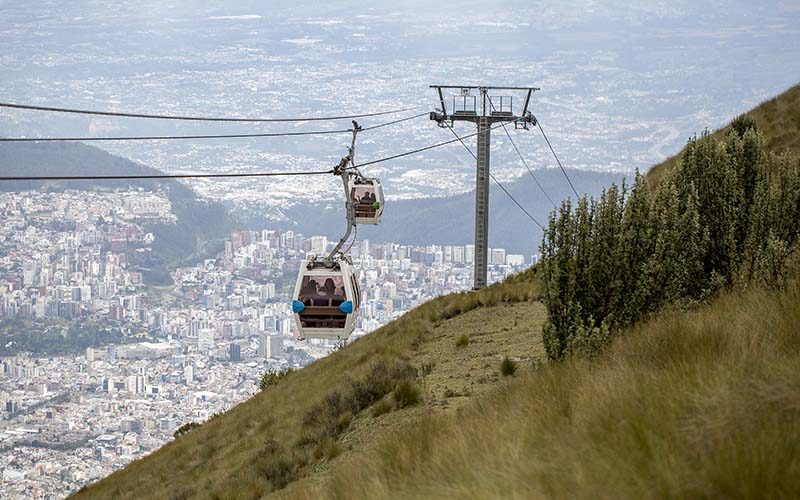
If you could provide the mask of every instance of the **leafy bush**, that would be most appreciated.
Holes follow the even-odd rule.
[[[263,374],[261,379],[259,383],[259,389],[263,391],[264,390],[269,387],[275,385],[294,371],[290,368],[286,368],[275,371],[269,371]]]
[[[189,422],[182,425],[174,432],[174,438],[178,438],[178,437],[187,433],[194,429],[201,427],[202,424],[195,422]]]
[[[517,370],[517,364],[513,360],[506,356],[502,361],[500,365],[500,373],[504,376],[513,376]]]
[[[566,353],[575,356],[590,359],[595,357],[600,354],[609,341],[610,337],[609,329],[604,322],[600,326],[578,325],[567,340],[567,346]]]
[[[637,172],[632,186],[612,184],[598,199],[580,198],[574,207],[569,198],[550,216],[541,247],[542,261],[538,272],[544,287],[543,298],[548,310],[548,324],[542,332],[548,357],[561,360],[565,355],[594,356],[609,339],[608,331],[635,323],[666,307],[700,302],[724,289],[757,281],[773,288],[786,286],[788,260],[800,246],[800,162],[796,156],[769,154],[750,117],[739,116],[722,142],[706,133],[689,141],[680,162],[654,188]]]

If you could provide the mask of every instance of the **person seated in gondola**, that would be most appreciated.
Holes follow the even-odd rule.
[[[319,306],[332,306],[331,299],[335,291],[336,287],[332,278],[327,278],[323,286],[319,290],[319,294],[314,301],[314,305]]]
[[[313,299],[319,295],[318,284],[315,280],[311,279],[301,290],[299,299],[307,305],[311,305]]]

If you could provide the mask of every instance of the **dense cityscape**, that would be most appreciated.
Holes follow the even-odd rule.
[[[72,191],[0,193],[0,212],[5,222],[0,229],[0,410],[0,462],[4,485],[0,498],[48,498],[65,494],[102,477],[171,440],[176,429],[189,422],[202,422],[253,396],[265,371],[301,367],[331,352],[335,341],[298,341],[294,318],[289,306],[298,269],[308,255],[324,255],[334,244],[323,236],[307,236],[291,231],[238,231],[230,233],[219,256],[173,270],[171,286],[150,286],[132,261],[151,250],[154,236],[146,230],[147,224],[175,222],[169,200],[163,193],[138,190],[107,192]],[[470,245],[413,247],[393,242],[374,244],[365,239],[353,242],[350,250],[362,292],[362,303],[353,338],[369,333],[421,303],[443,293],[470,288],[474,248]],[[496,249],[490,249],[490,282],[527,267],[533,258]]]

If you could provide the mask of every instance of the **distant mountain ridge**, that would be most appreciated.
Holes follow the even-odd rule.
[[[188,258],[206,241],[222,239],[237,226],[221,204],[202,200],[192,189],[182,182],[174,179],[141,179],[137,180],[57,181],[17,181],[0,183],[0,191],[83,189],[109,189],[127,186],[150,189],[167,188],[175,212],[179,219],[179,231],[174,226],[152,225],[148,227],[156,236],[153,254],[163,257],[158,273],[163,273],[167,264]],[[472,243],[474,235],[474,191],[459,195],[441,198],[428,198],[387,202],[381,225],[361,227],[357,237],[375,242],[392,242],[411,245],[463,245]],[[9,176],[159,175],[162,171],[111,154],[101,149],[80,143],[0,143],[0,172]],[[496,184],[490,185],[490,245],[526,255],[536,252],[542,235],[540,228],[526,216]],[[290,229],[307,235],[325,235],[334,241],[340,237],[345,225],[344,204],[343,200],[332,205],[297,203],[285,210],[283,222],[271,220],[262,213],[250,212],[238,218],[252,229]],[[503,183],[518,201],[539,223],[544,224],[554,207],[529,175],[525,174],[518,180]],[[580,193],[598,194],[605,185],[620,180],[622,174],[568,169],[568,174]],[[574,196],[560,169],[550,168],[534,170],[534,175],[556,205],[565,197]],[[210,246],[203,254],[209,255]]]
[[[429,198],[386,202],[381,225],[359,227],[358,238],[378,242],[388,241],[411,245],[464,245],[473,243],[475,195],[473,191],[462,194],[441,198]],[[489,217],[490,221],[489,246],[504,248],[511,252],[529,255],[537,251],[543,231],[493,182],[490,187]],[[284,211],[289,222],[269,222],[270,226],[298,231],[308,235],[319,234],[338,239],[342,233],[345,225],[344,205],[343,201],[332,208],[315,205],[296,204]],[[503,183],[519,203],[541,224],[546,224],[548,214],[555,208],[529,175],[525,174],[515,181]],[[568,174],[580,193],[599,194],[604,186],[623,177],[622,173],[597,172],[568,169]],[[574,197],[562,172],[556,168],[534,170],[537,180],[556,204],[566,197]],[[255,228],[264,223],[250,219]]]
[[[152,257],[147,262],[133,263],[143,266],[146,283],[154,284],[170,284],[169,268],[194,256],[212,254],[235,224],[221,204],[200,199],[194,191],[181,182],[173,179],[133,179],[129,180],[53,181],[5,181],[0,184],[0,191],[20,191],[41,189],[58,191],[67,189],[90,190],[104,190],[125,187],[143,188],[151,190],[166,189],[174,212],[178,219],[177,224],[148,224],[144,227],[155,235]],[[0,171],[5,176],[51,176],[160,175],[161,171],[111,154],[98,148],[79,143],[0,143]]]

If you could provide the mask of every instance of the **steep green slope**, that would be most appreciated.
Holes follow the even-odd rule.
[[[78,494],[78,498],[581,498],[591,497],[790,498],[800,494],[798,440],[800,436],[800,339],[795,332],[800,321],[800,290],[795,282],[781,292],[725,291],[708,306],[706,294],[689,312],[662,313],[644,323],[615,332],[616,340],[594,362],[570,358],[558,363],[544,363],[540,333],[545,317],[535,269],[483,291],[440,298],[305,369],[284,378],[255,397]],[[797,107],[796,88],[776,100],[759,125],[771,150],[796,147],[793,136],[784,136],[772,123],[791,128]],[[521,369],[510,379],[499,374],[502,360],[513,357]],[[591,286],[612,287],[611,283],[601,281]]]
[[[763,135],[766,149],[776,153],[788,152],[800,152],[800,85],[796,85],[773,99],[764,102],[752,110],[746,113],[746,116],[754,120],[759,130]],[[647,174],[648,180],[652,182],[657,182],[665,172],[671,169],[682,155],[683,151],[650,168]],[[714,137],[720,139],[730,130],[730,125],[713,132]]]
[[[430,301],[376,332],[283,379],[251,399],[118,472],[78,493],[75,498],[259,498],[272,490],[308,476],[311,482],[321,480],[330,466],[360,451],[363,447],[403,422],[417,420],[421,415],[451,412],[471,399],[491,391],[501,383],[500,364],[507,355],[521,362],[542,356],[540,326],[544,320],[544,306],[536,300],[538,289],[533,270],[476,293],[455,294]],[[396,379],[404,379],[412,385],[405,387],[412,396],[395,390]],[[413,391],[419,391],[423,400],[414,405]]]
[[[795,284],[786,291],[774,294],[756,290],[725,296],[694,312],[666,314],[623,333],[604,356],[593,362],[571,359],[562,363],[543,365],[508,382],[494,394],[478,399],[454,415],[426,415],[371,443],[368,450],[333,464],[325,481],[298,483],[283,491],[281,497],[304,499],[417,499],[440,498],[466,499],[607,498],[797,498],[800,494],[800,326],[800,288]]]

